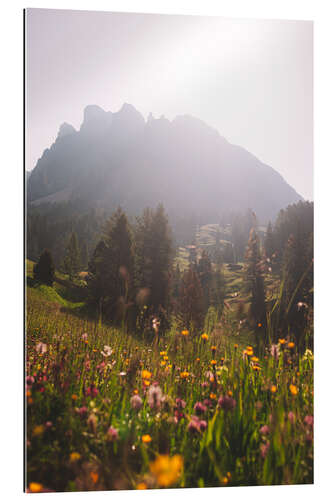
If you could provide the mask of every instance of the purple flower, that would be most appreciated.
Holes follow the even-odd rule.
[[[119,437],[118,430],[111,426],[110,426],[107,432],[107,439],[110,441],[116,441],[118,438]]]
[[[266,457],[269,450],[270,444],[269,442],[265,443],[262,443],[260,446],[260,450],[262,458],[264,458]]]
[[[231,397],[227,395],[219,398],[218,403],[219,406],[226,411],[229,411],[234,409],[236,405],[236,400]]]
[[[288,414],[288,419],[291,424],[294,424],[296,420],[295,414],[291,411]]]
[[[34,377],[30,375],[31,376],[27,376],[26,378],[26,382],[28,386],[32,385],[35,381]]]
[[[84,407],[78,408],[76,410],[80,417],[84,418],[84,416],[85,418],[88,412],[88,408],[86,406],[82,406]]]
[[[265,435],[269,433],[270,431],[270,429],[268,425],[266,425],[262,426],[259,430],[260,434]]]
[[[207,410],[207,406],[200,402],[197,402],[194,406],[194,410],[195,410],[197,414],[201,414],[206,412]]]
[[[98,389],[96,388],[94,384],[91,384],[86,390],[86,394],[87,396],[91,396],[92,398],[96,397],[98,393]]]
[[[133,395],[130,400],[131,407],[136,410],[140,410],[143,404],[141,397],[138,395]]]
[[[186,402],[180,398],[176,398],[176,405],[179,410],[184,409],[186,405]]]
[[[160,387],[157,385],[153,385],[149,387],[147,398],[148,402],[148,403],[151,409],[159,409],[161,406],[162,391]]]
[[[196,415],[192,415],[189,423],[187,428],[188,430],[189,431],[194,433],[198,432],[199,433],[207,429],[207,422],[204,420],[200,420]]]
[[[313,427],[314,421],[314,417],[309,415],[307,415],[304,419],[304,423],[310,427]]]

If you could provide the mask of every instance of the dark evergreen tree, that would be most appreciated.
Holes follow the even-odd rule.
[[[198,275],[194,269],[191,267],[185,271],[181,284],[177,312],[177,317],[181,327],[188,330],[193,334],[199,334],[203,327],[205,314],[204,307],[204,297],[202,287]]]
[[[269,221],[266,232],[265,239],[265,254],[268,259],[272,260],[272,256],[274,252],[273,230],[271,222]]]
[[[33,269],[34,279],[39,282],[47,285],[52,286],[54,281],[55,275],[55,270],[52,256],[49,250],[45,249],[40,256],[38,262]]]
[[[210,298],[212,283],[213,275],[212,264],[208,253],[204,250],[197,264],[196,269],[201,285],[203,291],[204,303],[204,307],[206,313],[210,305]]]
[[[78,240],[76,233],[72,232],[67,246],[63,266],[65,273],[69,275],[70,281],[76,276],[79,271],[80,267],[80,254]]]
[[[259,238],[254,228],[252,228],[249,239],[247,249],[245,256],[244,283],[245,291],[250,294],[250,307],[249,311],[250,315],[250,319],[254,328],[258,344],[261,344],[266,341],[266,310],[265,293],[263,273],[263,264],[261,254]]]

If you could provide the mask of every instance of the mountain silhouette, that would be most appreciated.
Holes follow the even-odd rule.
[[[147,120],[130,104],[125,103],[118,112],[107,112],[97,105],[90,105],[85,108],[83,121],[79,130],[66,123],[61,125],[55,142],[44,151],[28,179],[27,188],[27,202],[36,205],[46,202],[57,202],[77,199],[111,208],[119,205],[133,213],[137,213],[147,206],[154,206],[161,201],[169,212],[181,215],[196,214],[212,216],[228,211],[244,212],[249,208],[253,209],[260,220],[265,221],[274,217],[280,209],[303,198],[283,179],[280,174],[243,148],[230,143],[215,130],[200,120],[189,115],[177,116],[172,122],[163,117],[155,118],[150,114]]]

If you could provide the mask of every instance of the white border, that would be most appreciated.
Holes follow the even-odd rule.
[[[1,480],[0,488],[3,498],[18,498],[22,496],[23,475],[22,460],[23,441],[22,423],[23,407],[22,403],[23,345],[22,339],[23,303],[22,229],[23,225],[22,136],[22,48],[23,44],[22,25],[22,9],[26,7],[161,13],[170,14],[219,15],[225,17],[246,18],[314,20],[315,51],[314,56],[315,80],[315,211],[316,242],[315,247],[315,345],[316,355],[315,378],[315,413],[316,417],[315,436],[315,486],[270,487],[250,488],[206,489],[204,494],[217,498],[222,494],[228,498],[278,498],[298,495],[305,499],[318,495],[322,498],[330,498],[331,484],[332,436],[332,408],[331,367],[333,354],[331,317],[332,277],[332,168],[333,119],[332,98],[333,88],[332,65],[333,29],[331,0],[186,0],[81,0],[31,1],[27,4],[19,0],[2,5],[1,14],[1,112],[0,116],[1,158],[1,261],[0,284],[1,302],[1,412]],[[67,498],[100,498],[112,495],[113,498],[167,498],[171,492],[159,490],[148,492],[107,492],[83,494],[79,493],[63,494]],[[173,490],[171,494],[183,499],[201,496],[203,492],[197,490]]]

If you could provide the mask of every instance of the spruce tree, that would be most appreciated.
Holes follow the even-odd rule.
[[[72,281],[79,271],[80,267],[80,254],[77,236],[76,232],[72,232],[66,249],[63,265],[65,273],[69,275],[69,279]]]
[[[250,294],[250,319],[254,328],[258,344],[266,341],[266,310],[265,293],[263,273],[263,264],[261,256],[260,244],[258,236],[254,228],[251,228],[247,249],[245,256],[244,285],[245,291]]]
[[[55,274],[55,270],[52,256],[49,250],[45,249],[40,256],[38,262],[33,269],[34,279],[39,282],[45,284],[49,286],[53,285]]]
[[[177,310],[177,317],[181,327],[188,330],[194,334],[199,334],[203,326],[205,316],[204,307],[204,297],[202,287],[198,275],[192,266],[187,270],[185,272],[181,284]]]

